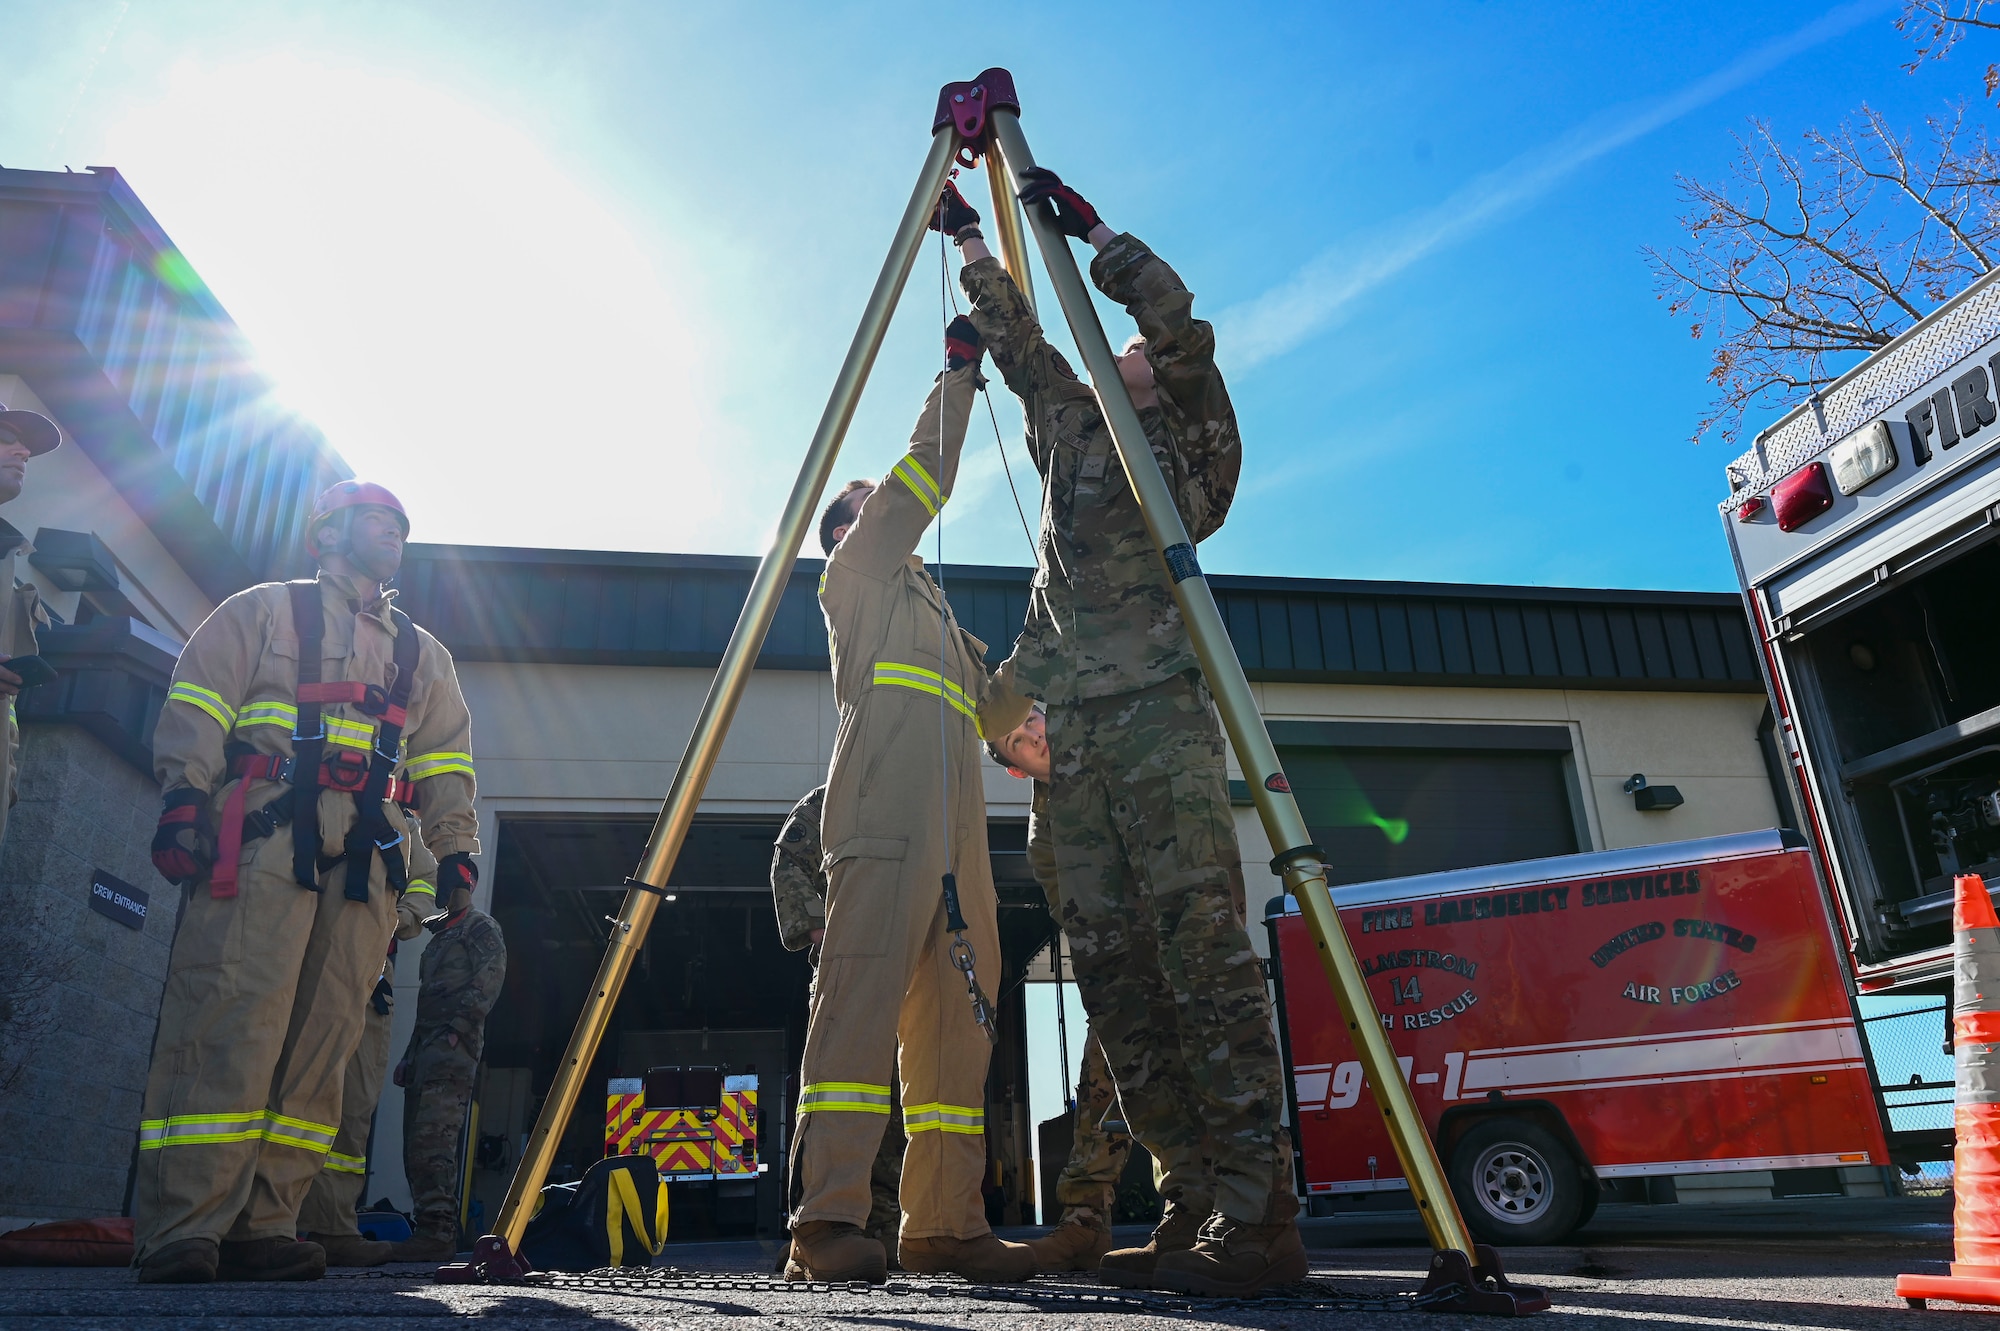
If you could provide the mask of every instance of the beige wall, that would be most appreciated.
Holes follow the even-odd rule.
[[[1254,688],[1268,719],[1561,724],[1570,728],[1591,849],[1616,848],[1774,826],[1778,819],[1754,733],[1765,702],[1760,695],[1263,684]],[[489,907],[499,817],[511,813],[654,813],[663,799],[714,675],[710,669],[461,663],[459,674],[473,716],[482,858],[481,907]],[[753,674],[702,803],[701,812],[783,814],[803,792],[823,781],[837,726],[829,674],[764,670]],[[401,1091],[388,1087],[377,1124],[378,1164],[368,1192],[408,1202],[401,1170]],[[1265,866],[1272,853],[1253,810],[1236,810],[1254,916],[1279,887]],[[1620,786],[1635,771],[1680,788],[1687,804],[1664,814],[1640,815]],[[405,946],[399,963],[394,1051],[399,1058],[414,1021],[419,950]],[[988,808],[994,817],[1026,817],[1028,786],[987,765]],[[1253,942],[1264,950],[1264,930],[1252,927]]]
[[[1,517],[32,539],[40,527],[95,533],[119,560],[122,590],[154,627],[181,644],[214,606],[65,430],[63,446],[30,462],[23,494],[0,511]],[[63,424],[17,376],[0,374],[0,401],[10,409],[36,410]],[[24,565],[46,600],[66,619],[73,619],[80,595],[56,588],[44,575]]]

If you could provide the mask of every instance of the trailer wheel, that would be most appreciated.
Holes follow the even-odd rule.
[[[1586,1202],[1583,1177],[1574,1156],[1550,1133],[1527,1120],[1509,1117],[1487,1119],[1467,1131],[1454,1150],[1448,1172],[1450,1183],[1469,1227],[1480,1240],[1501,1245],[1543,1245],[1560,1241],[1580,1224]]]

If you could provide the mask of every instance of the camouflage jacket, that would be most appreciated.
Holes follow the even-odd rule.
[[[410,1054],[448,1030],[457,1032],[461,1048],[477,1061],[483,1047],[483,1030],[486,1017],[500,994],[506,972],[506,950],[502,931],[492,916],[471,908],[455,921],[438,930],[424,949],[420,959],[420,988]]]
[[[1046,340],[1025,298],[995,258],[965,264],[960,279],[974,306],[971,315],[1004,378],[1025,407],[1027,445],[1044,482],[1038,562],[1028,615],[1014,658],[1021,689],[1051,705],[1143,689],[1197,665],[1161,557],[1148,533],[1092,391]],[[1199,542],[1221,527],[1236,490],[1242,446],[1232,405],[1213,357],[1213,330],[1191,314],[1192,297],[1172,269],[1129,233],[1118,236],[1091,264],[1092,280],[1135,318],[1156,377],[1159,405],[1141,410],[1140,419],[1193,541]]]
[[[811,930],[824,928],[827,879],[822,863],[821,820],[826,787],[822,785],[801,798],[788,815],[773,851],[770,876],[781,942],[787,950],[800,951],[811,945]]]

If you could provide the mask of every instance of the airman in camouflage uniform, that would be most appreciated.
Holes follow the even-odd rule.
[[[788,816],[773,850],[771,881],[781,941],[791,952],[811,948],[811,962],[817,969],[820,939],[825,927],[825,898],[828,888],[821,843],[821,820],[826,787],[821,785],[800,799]],[[898,1096],[892,1079],[891,1114],[871,1172],[871,1209],[863,1231],[885,1244],[894,1270],[894,1243],[900,1224],[899,1192],[905,1139]]]
[[[501,929],[492,917],[471,907],[471,892],[461,887],[451,895],[451,914],[429,922],[435,934],[421,955],[417,1017],[411,1040],[395,1078],[404,1088],[404,1162],[415,1214],[413,1237],[398,1245],[390,1260],[405,1261],[448,1260],[457,1250],[460,1217],[461,1143],[483,1045],[484,1021],[500,994],[506,971],[506,949]]]
[[[1094,395],[1046,340],[1026,299],[978,235],[977,216],[948,185],[940,219],[964,251],[961,282],[973,305],[971,318],[1025,412],[1027,445],[1044,480],[1038,559],[1027,622],[1013,656],[1018,687],[1046,702],[1052,777],[1049,819],[1079,990],[1107,1052],[1132,1132],[1163,1163],[1169,1212],[1147,1247],[1108,1253],[1101,1268],[1114,1282],[1213,1293],[1245,1292],[1305,1274],[1274,1030],[1265,981],[1248,936],[1220,730],[1161,557],[1148,532]],[[1212,327],[1191,315],[1192,298],[1176,273],[1136,238],[1107,228],[1088,203],[1048,171],[1025,172],[1024,202],[1055,205],[1055,225],[1098,249],[1090,270],[1097,287],[1132,314],[1144,341],[1121,358],[1120,371],[1192,540],[1199,542],[1222,525],[1236,487],[1242,450],[1232,405],[1215,362]],[[1198,1104],[1215,1185],[1213,1225],[1190,1204],[1192,1143],[1172,1139],[1185,1125],[1180,1103]]]
[[[1054,1198],[1063,1209],[1054,1234],[1031,1242],[1044,1269],[1095,1269],[1111,1245],[1110,1228],[1114,1218],[1117,1188],[1132,1148],[1130,1134],[1104,1126],[1107,1118],[1123,1121],[1117,1090],[1101,1041],[1093,1025],[1087,1029],[1076,1083],[1072,1150],[1057,1180]],[[1059,921],[1062,917],[1055,850],[1048,833],[1048,785],[1037,779],[1031,804],[1028,863],[1047,897],[1051,912]],[[1200,1140],[1200,1122],[1191,1118],[1182,1135]],[[1089,1231],[1088,1235],[1067,1232],[1073,1228]]]

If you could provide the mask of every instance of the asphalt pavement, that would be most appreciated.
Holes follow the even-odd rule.
[[[931,1277],[896,1277],[886,1289],[811,1291],[770,1279],[777,1243],[670,1244],[656,1269],[615,1278],[563,1277],[548,1285],[442,1286],[421,1266],[337,1272],[319,1283],[140,1287],[128,1270],[0,1268],[0,1326],[11,1331],[137,1331],[196,1326],[224,1331],[317,1331],[381,1321],[386,1331],[460,1327],[468,1317],[495,1331],[553,1328],[730,1328],[761,1321],[793,1331],[833,1328],[903,1329],[1048,1327],[1071,1331],[1189,1331],[1201,1328],[1448,1328],[1492,1326],[1489,1319],[1397,1306],[1420,1285],[1429,1252],[1413,1215],[1390,1212],[1305,1221],[1314,1278],[1292,1298],[1222,1304],[1113,1290],[1082,1277],[1042,1278],[1009,1294]],[[1538,1320],[1553,1331],[1629,1328],[1916,1328],[1932,1325],[2000,1326],[1969,1310],[1910,1311],[1892,1294],[1894,1277],[1903,1272],[1943,1272],[1950,1257],[1949,1199],[1905,1198],[1885,1200],[1822,1199],[1735,1205],[1605,1206],[1570,1246],[1508,1250],[1504,1255],[1510,1277],[1546,1288],[1555,1306]]]

